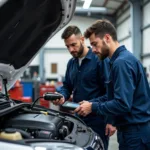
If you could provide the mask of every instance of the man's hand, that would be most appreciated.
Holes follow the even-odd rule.
[[[60,99],[56,99],[56,100],[52,101],[54,105],[62,105],[65,102],[65,99],[64,96],[61,98]],[[58,94],[60,93],[54,92]],[[62,95],[60,94],[60,95]]]
[[[91,103],[87,101],[83,101],[79,103],[81,105],[79,107],[74,110],[74,112],[78,114],[79,115],[83,116],[87,116],[88,114],[92,112],[92,103]]]
[[[107,124],[106,126],[105,135],[109,136],[109,137],[113,135],[116,131],[116,127],[114,127],[110,124]]]

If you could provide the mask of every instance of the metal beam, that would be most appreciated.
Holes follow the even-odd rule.
[[[81,14],[75,13],[75,16],[81,16],[79,17],[84,16],[82,17],[87,17],[92,18],[90,17],[97,19],[103,19],[104,18],[109,20],[113,23],[115,24],[116,23],[115,18],[115,17],[111,15],[97,14],[91,14],[91,16],[87,16],[86,14]]]
[[[130,0],[131,9],[131,13],[132,27],[131,33],[132,39],[132,47],[133,53],[137,59],[141,60],[139,59],[141,59],[142,49],[142,33],[141,29],[142,25],[142,17],[141,2],[140,0]]]
[[[117,26],[119,26],[123,23],[128,19],[130,18],[130,14],[129,16],[125,17],[123,20],[118,23],[117,22]]]
[[[128,35],[123,38],[118,40],[120,42],[121,42],[130,38],[131,36],[132,35]]]
[[[119,19],[122,15],[123,14],[127,12],[128,10],[129,12],[130,6],[127,7],[121,11],[121,14],[117,16],[117,19]]]
[[[122,1],[118,0],[111,0],[109,1],[119,2],[117,3],[122,3]]]
[[[106,6],[108,2],[108,0],[105,0],[103,6],[103,7],[107,7]]]
[[[45,81],[45,75],[44,62],[44,49],[43,47],[40,51],[39,62],[40,62],[39,69],[39,73],[41,81],[43,84]]]
[[[146,0],[148,1],[144,2],[143,6],[146,6],[149,2],[150,4],[150,0]]]
[[[113,7],[106,7],[107,10],[116,10],[116,8],[113,8]],[[92,5],[92,7],[100,7],[96,5]],[[101,6],[100,6],[101,7]]]
[[[142,28],[142,32],[143,31],[147,29],[150,28],[150,24],[147,25]]]
[[[43,47],[44,51],[49,50],[67,50],[67,48],[61,47],[60,48],[56,47],[52,48],[48,48],[44,47],[44,49]]]
[[[141,56],[142,60],[144,58],[149,58],[150,57],[150,53],[146,53],[148,54],[142,54]]]
[[[129,0],[124,0],[120,6],[121,7],[118,7],[114,14],[115,16],[117,14],[119,10],[121,10],[128,1]]]

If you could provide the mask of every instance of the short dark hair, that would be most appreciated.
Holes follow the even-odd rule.
[[[116,41],[117,41],[117,34],[116,30],[114,26],[110,21],[106,20],[98,20],[93,24],[86,30],[84,34],[85,38],[89,38],[94,32],[95,36],[100,36],[98,37],[103,38],[105,34],[110,34],[113,40]]]
[[[80,30],[77,26],[75,26],[71,25],[73,26],[68,26],[64,31],[61,36],[62,39],[66,39],[70,37],[70,36],[74,34],[77,35],[82,35],[82,34]]]

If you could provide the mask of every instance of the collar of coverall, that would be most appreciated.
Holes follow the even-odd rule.
[[[84,59],[92,59],[92,49],[89,47],[88,46],[89,50],[87,54]],[[78,58],[74,58],[74,60],[78,61]]]
[[[109,61],[110,65],[112,65],[114,61],[115,61],[119,54],[121,52],[127,49],[126,48],[123,44],[123,46],[118,47],[110,59],[110,63]]]

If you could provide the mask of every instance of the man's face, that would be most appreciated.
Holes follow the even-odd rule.
[[[96,37],[94,33],[89,37],[89,38],[92,48],[93,53],[94,53],[102,60],[103,60],[107,57],[109,56],[109,48],[104,40],[104,39],[105,38],[101,39],[98,37]]]
[[[68,49],[70,53],[74,58],[78,58],[82,56],[84,49],[82,42],[82,37],[78,35],[77,36],[73,34],[74,35],[71,35],[68,39],[64,39],[66,40],[64,41],[66,46]]]

